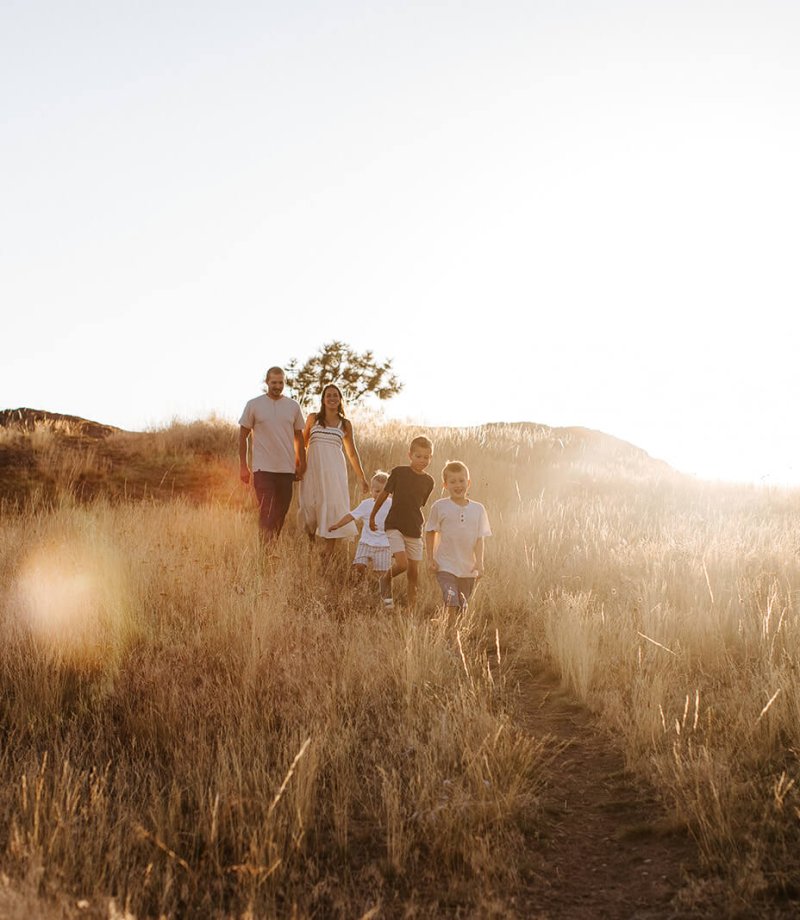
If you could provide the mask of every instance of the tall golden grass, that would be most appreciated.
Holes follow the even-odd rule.
[[[547,777],[550,743],[519,728],[519,681],[526,670],[550,664],[613,732],[631,768],[650,781],[699,842],[705,874],[719,888],[719,904],[744,905],[799,887],[798,705],[800,496],[794,492],[693,483],[610,439],[525,425],[435,430],[434,476],[447,459],[459,458],[471,467],[473,496],[487,506],[495,534],[487,545],[488,574],[467,617],[450,624],[438,617],[435,585],[423,583],[417,615],[380,613],[372,592],[347,586],[345,560],[328,570],[290,522],[269,560],[259,551],[251,495],[236,481],[235,430],[217,421],[134,436],[120,432],[79,462],[60,453],[52,431],[35,434],[36,461],[64,474],[47,499],[6,507],[0,528],[1,662],[0,865],[8,880],[33,896],[67,897],[144,916],[341,916],[507,912],[525,862],[525,841],[536,831],[538,794]],[[402,463],[411,427],[366,421],[357,427],[365,470]],[[144,472],[154,481],[172,463],[191,484],[192,499],[119,485]],[[97,472],[109,482],[111,499],[75,487]]]

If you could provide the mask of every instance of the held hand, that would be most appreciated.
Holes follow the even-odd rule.
[[[332,532],[338,529],[340,525],[337,523],[333,523],[335,524],[330,525],[328,529],[331,533]]]
[[[484,574],[484,571],[483,566],[477,566],[475,572],[475,579],[478,580],[482,578]]]
[[[250,481],[250,470],[245,466],[240,467],[240,478],[242,482],[246,485],[248,485]]]
[[[378,528],[376,523],[374,517],[371,516],[369,520],[369,527],[371,531],[376,532]]]
[[[431,573],[436,573],[439,569],[438,564],[435,559],[431,557],[428,563],[428,568]]]
[[[363,495],[368,495],[370,491],[370,486],[366,479],[361,479],[361,490]]]

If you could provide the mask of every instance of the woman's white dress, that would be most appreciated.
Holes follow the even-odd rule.
[[[332,533],[328,527],[350,512],[350,498],[348,488],[346,461],[343,447],[344,433],[341,421],[338,427],[322,426],[315,422],[311,429],[307,452],[307,468],[299,490],[300,519],[307,532],[329,539],[351,538],[358,535],[358,529],[353,521]]]

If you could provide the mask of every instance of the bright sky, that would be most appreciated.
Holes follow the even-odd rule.
[[[387,414],[434,424],[466,425],[505,420],[591,427],[621,437],[684,470],[709,477],[800,482],[800,430],[795,422],[800,322],[800,5],[792,0],[464,0],[457,2],[170,0],[5,0],[0,7],[0,300],[0,408],[39,407],[133,429],[217,413],[235,422],[269,366],[307,357],[334,338],[392,360],[406,390],[387,405]]]

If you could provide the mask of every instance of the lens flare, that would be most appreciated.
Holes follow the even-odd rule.
[[[100,664],[116,658],[125,628],[125,610],[124,569],[109,547],[97,548],[79,540],[47,543],[33,551],[24,562],[15,584],[17,622],[28,630],[39,646],[57,656],[77,663]]]

